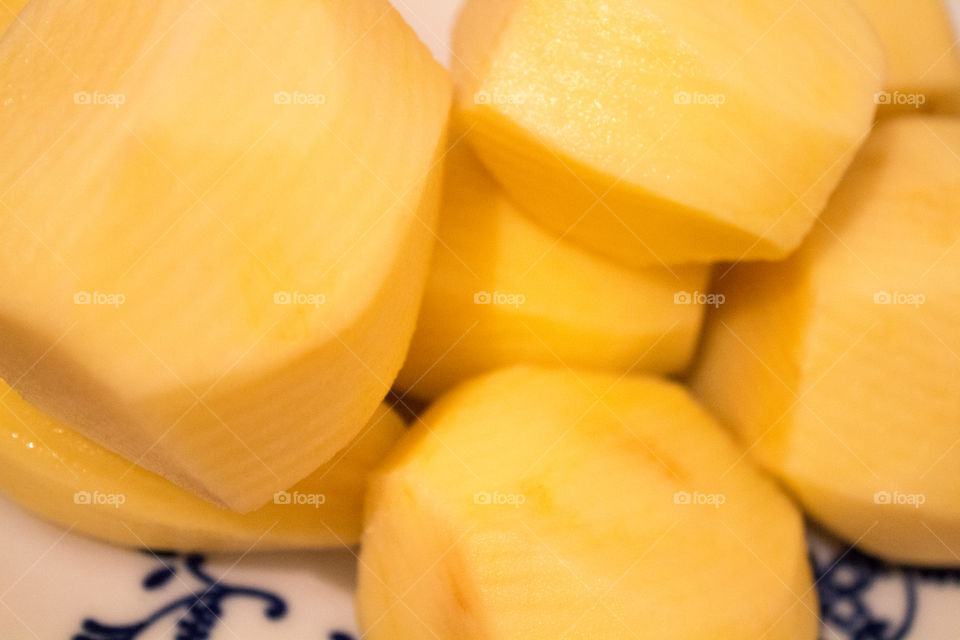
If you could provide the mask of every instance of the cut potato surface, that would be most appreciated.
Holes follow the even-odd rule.
[[[81,436],[28,404],[0,381],[0,489],[25,508],[72,531],[117,544],[168,550],[239,551],[328,547],[357,544],[360,536],[363,496],[368,472],[379,462],[404,431],[404,421],[388,407],[382,404],[357,438],[325,464],[288,490],[276,493],[273,502],[243,515],[215,506]]]
[[[811,583],[800,513],[790,500],[748,463],[737,464],[738,452],[724,431],[676,384],[651,378],[518,368],[491,374],[462,385],[435,403],[370,478],[361,556],[358,599],[360,626],[370,640],[445,638],[480,640],[583,638],[673,640],[812,639],[816,637],[815,595]]]
[[[11,29],[0,42],[0,266],[5,282],[0,296],[0,374],[34,405],[71,428],[205,498],[243,513],[300,480],[352,440],[386,394],[410,342],[432,245],[439,183],[434,166],[443,146],[450,93],[448,76],[385,0],[148,2],[35,0],[23,15],[27,27]]]
[[[397,384],[416,396],[431,398],[474,375],[508,365],[522,363],[571,366],[624,372],[633,368],[655,372],[679,372],[690,363],[700,326],[709,271],[706,266],[668,268],[659,265],[633,270],[604,259],[546,231],[522,214],[476,159],[465,143],[460,142],[449,151],[436,248],[413,341]]]
[[[894,119],[881,123],[832,200],[819,225],[800,251],[784,264],[739,265],[716,282],[727,300],[710,318],[692,381],[695,390],[722,420],[735,428],[758,461],[785,481],[816,519],[847,539],[889,560],[934,565],[960,565],[960,325],[960,136],[960,121],[918,117]]]
[[[4,0],[0,5],[0,35],[2,35],[9,26],[14,23],[19,12],[25,6],[29,0]]]
[[[720,259],[782,259],[802,241],[869,129],[884,73],[883,51],[863,15],[847,0],[703,2],[699,0],[469,0],[456,28],[454,69],[459,117],[474,127],[469,137],[481,157],[512,197],[543,225],[599,253],[630,264],[708,262]]]
[[[919,109],[956,113],[960,111],[960,48],[944,0],[855,0],[875,28],[887,52],[888,72],[885,90],[877,96],[880,114],[915,112]]]

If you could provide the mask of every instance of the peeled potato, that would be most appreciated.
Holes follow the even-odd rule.
[[[875,554],[894,561],[933,565],[960,565],[960,357],[960,278],[960,121],[919,117],[888,120],[879,126],[831,202],[819,226],[798,253],[785,263],[740,265],[716,281],[727,302],[709,320],[692,383],[699,396],[725,422],[735,428],[756,459],[793,490],[813,516],[835,532]]]
[[[704,266],[670,268],[658,265],[635,270],[610,262],[540,228],[518,210],[462,141],[448,153],[437,243],[411,349],[396,384],[419,397],[432,398],[469,377],[507,365],[521,363],[558,364],[623,372],[634,368],[654,372],[676,372],[685,368],[693,354],[704,308],[696,294],[706,290],[709,270]]]
[[[435,167],[445,134],[449,100],[449,78],[386,0],[171,1],[35,0],[0,43],[0,149],[0,273],[0,377],[14,381],[28,401],[69,427],[195,493],[240,512],[251,511],[310,473],[355,437],[388,391],[410,342],[432,246],[438,182]]]
[[[944,0],[855,0],[877,31],[886,50],[889,67],[885,90],[876,96],[881,114],[915,112],[919,109],[957,113],[960,107],[960,49]]]
[[[700,0],[469,0],[456,28],[454,73],[459,116],[472,127],[470,138],[480,156],[511,196],[544,226],[601,254],[629,264],[708,262],[723,259],[780,259],[794,250],[811,227],[869,129],[884,70],[883,52],[864,16],[847,0],[704,2]]]
[[[811,640],[816,637],[816,607],[799,511],[775,486],[748,463],[737,464],[738,452],[726,434],[679,385],[651,378],[520,368],[490,374],[460,386],[433,405],[369,479],[357,601],[361,628],[369,640],[583,638],[650,640],[740,640],[744,638]]]
[[[14,23],[19,12],[25,6],[29,0],[4,0],[0,5],[0,36],[9,26]]]
[[[244,515],[217,507],[90,441],[28,404],[6,385],[0,382],[0,489],[25,508],[72,531],[114,543],[155,549],[238,551],[328,547],[355,544],[359,540],[364,489],[368,472],[378,464],[405,429],[402,419],[386,405],[381,405],[356,439],[325,464],[288,490],[277,493],[271,503]]]

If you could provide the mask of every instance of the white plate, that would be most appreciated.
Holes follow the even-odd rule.
[[[233,556],[167,556],[115,548],[77,536],[39,521],[0,497],[0,640],[354,640],[360,637],[353,618],[352,597],[355,558],[351,551]],[[960,640],[960,570],[924,571],[887,566],[816,534],[811,534],[811,552],[821,598],[825,640]],[[392,0],[442,63],[448,63],[450,31],[461,0]],[[960,17],[960,0],[951,0],[956,12]]]
[[[0,497],[0,637],[4,640],[355,640],[361,637],[353,620],[352,597],[355,558],[350,551],[316,553],[254,554],[239,556],[159,555],[116,548],[77,536],[36,519]],[[829,542],[818,534],[811,534],[811,547],[825,623],[824,640],[956,640],[960,635],[960,570],[924,571],[886,566],[844,546]]]

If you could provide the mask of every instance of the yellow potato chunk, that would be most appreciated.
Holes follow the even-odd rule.
[[[738,640],[763,637],[769,640],[811,640],[816,637],[816,608],[799,509],[748,462],[737,464],[738,452],[729,436],[676,384],[652,378],[517,367],[475,379],[439,399],[369,479],[357,601],[361,628],[370,640],[417,640],[431,638],[486,640],[589,638],[645,640]]]
[[[357,438],[325,464],[288,490],[278,492],[271,503],[244,515],[218,507],[98,445],[31,406],[0,381],[0,489],[27,510],[76,532],[117,544],[168,550],[238,551],[329,547],[357,544],[360,535],[363,497],[368,472],[378,464],[405,429],[402,419],[388,407],[382,404]]]
[[[786,262],[738,266],[716,280],[727,301],[708,321],[700,358],[691,379],[695,391],[723,421],[735,428],[756,459],[792,489],[815,518],[846,539],[889,560],[936,565],[960,565],[960,324],[960,121],[927,117],[884,120],[871,138],[804,247]]]
[[[76,0],[34,0],[0,44],[0,273],[0,373],[32,404],[81,434],[211,501],[246,513],[306,476],[355,437],[386,394],[408,347],[429,262],[439,185],[434,165],[443,148],[450,97],[449,78],[386,0],[143,2]]]
[[[670,268],[659,265],[633,270],[602,258],[542,229],[520,212],[462,141],[448,153],[438,237],[417,327],[398,385],[418,397],[432,398],[471,376],[521,362],[621,371],[635,369],[656,372],[677,372],[688,366],[700,327],[708,273],[706,265]]]
[[[723,259],[782,259],[802,241],[869,129],[884,73],[883,51],[867,21],[848,0],[704,2],[700,0],[469,0],[456,28],[454,69],[459,117],[473,127],[470,138],[483,161],[515,200],[546,227],[599,253],[630,264],[708,262]]]
[[[944,0],[855,0],[877,31],[887,52],[888,74],[885,89],[876,96],[880,114],[915,112],[919,109],[956,113],[960,108],[960,48]]]
[[[2,35],[9,26],[15,22],[18,14],[29,0],[3,0],[0,4],[0,35]]]

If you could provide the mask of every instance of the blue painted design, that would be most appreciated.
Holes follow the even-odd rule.
[[[334,631],[329,634],[329,640],[355,640],[354,636],[350,634],[344,632]]]
[[[198,588],[186,596],[176,599],[138,622],[124,625],[108,625],[91,618],[84,619],[81,626],[82,631],[74,636],[72,640],[134,640],[160,620],[175,614],[179,615],[174,628],[176,640],[208,640],[212,631],[221,620],[224,601],[231,598],[247,598],[259,600],[264,604],[264,616],[270,620],[277,620],[286,615],[287,606],[284,600],[276,594],[259,589],[222,583],[208,574],[204,568],[205,557],[198,554],[181,555],[168,553],[153,554],[163,565],[151,572],[141,581],[145,590],[156,590],[164,587],[179,573],[181,566],[186,569],[186,575],[199,584]],[[349,640],[345,637],[331,640]]]
[[[838,557],[818,558],[816,551],[810,554],[820,598],[821,616],[824,622],[835,630],[844,634],[851,640],[903,640],[913,627],[918,611],[918,587],[925,582],[960,584],[960,570],[948,569],[927,569],[893,565],[868,555],[856,549],[849,549]],[[896,580],[903,593],[903,604],[900,612],[876,612],[869,604],[869,593],[880,580]]]

